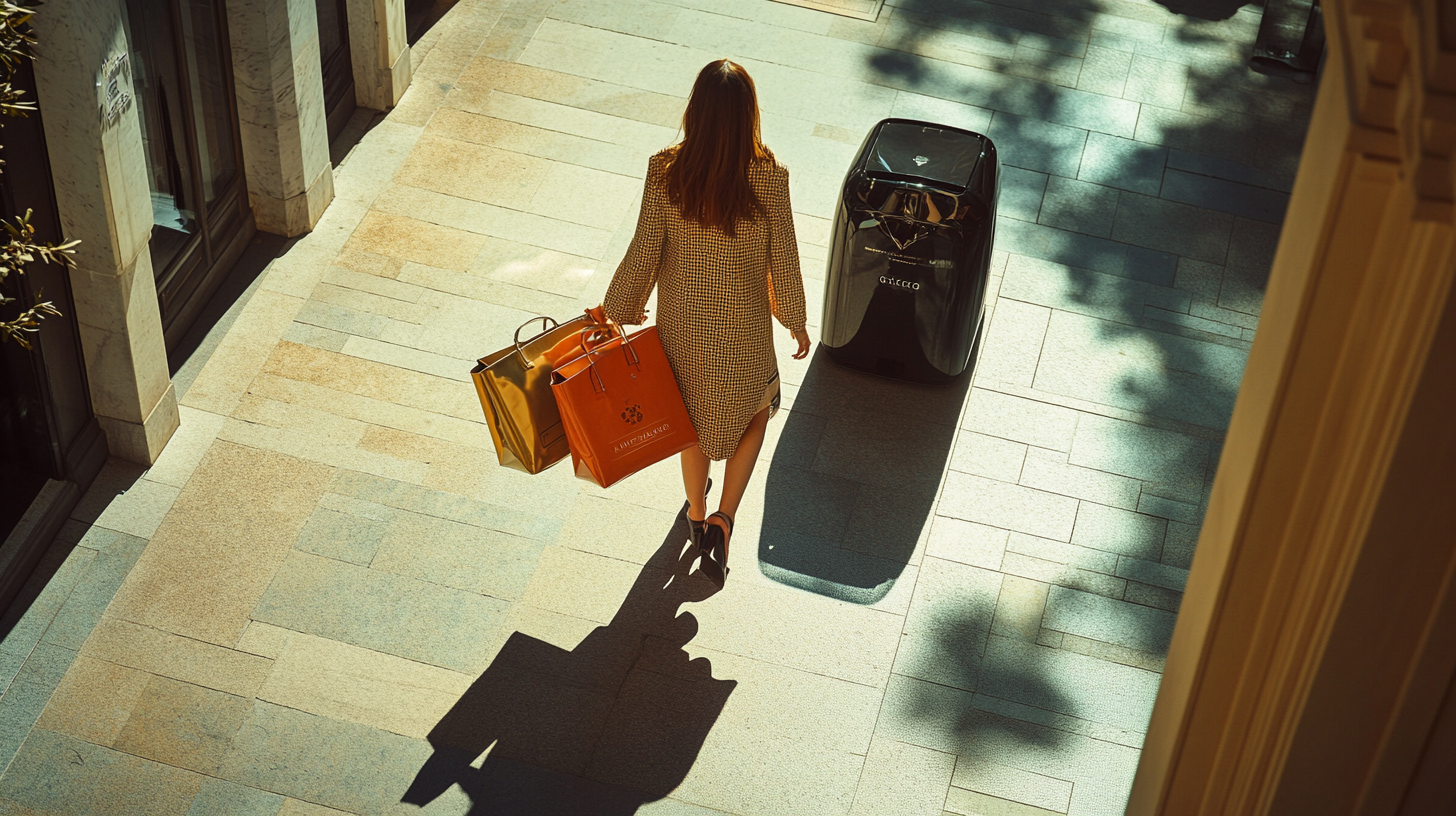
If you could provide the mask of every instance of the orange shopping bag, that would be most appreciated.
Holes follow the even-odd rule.
[[[624,336],[620,334],[584,336],[585,354],[559,364],[551,375],[551,386],[561,416],[577,476],[606,487],[642,469],[699,443],[655,326]]]

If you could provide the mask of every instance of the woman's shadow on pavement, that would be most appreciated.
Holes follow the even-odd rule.
[[[683,647],[697,634],[697,620],[689,613],[677,614],[680,605],[705,599],[717,590],[700,575],[689,575],[694,553],[684,546],[687,536],[685,517],[680,515],[667,538],[644,566],[610,625],[595,629],[570,652],[517,631],[513,633],[487,669],[426,737],[435,750],[400,801],[425,807],[458,783],[474,804],[469,815],[559,813],[609,816],[634,813],[642,804],[664,798],[682,782],[737,682],[713,678],[707,658],[690,659]]]

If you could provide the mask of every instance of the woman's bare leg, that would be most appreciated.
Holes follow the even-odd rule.
[[[696,445],[682,452],[680,456],[683,480],[689,506],[687,516],[689,520],[702,521],[707,515],[705,497],[706,487],[709,474],[710,461]]]
[[[763,443],[770,409],[766,408],[753,417],[745,431],[735,452],[727,461],[725,469],[723,490],[721,496],[719,511],[726,514],[731,518],[735,518],[739,506],[747,487]]]

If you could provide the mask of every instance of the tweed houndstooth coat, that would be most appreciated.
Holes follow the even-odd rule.
[[[608,317],[625,324],[641,323],[645,304],[655,285],[658,293],[656,326],[706,457],[720,461],[732,455],[770,386],[777,388],[778,369],[773,342],[772,317],[792,331],[806,326],[805,299],[790,204],[787,169],[775,161],[756,161],[749,168],[749,180],[767,214],[737,225],[736,236],[686,220],[668,198],[666,187],[667,150],[651,158],[635,235],[613,278],[603,302]]]

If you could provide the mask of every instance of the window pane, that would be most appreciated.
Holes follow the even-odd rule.
[[[177,254],[197,230],[195,205],[192,201],[193,170],[189,164],[184,125],[183,78],[179,76],[170,3],[165,0],[126,0],[126,12],[135,100],[140,120],[153,208],[154,229],[151,240],[151,254],[155,274],[161,278]]]
[[[204,198],[209,204],[214,203],[236,175],[237,166],[234,136],[229,104],[230,91],[224,66],[228,57],[220,33],[219,18],[214,0],[188,0],[180,5],[187,72],[192,81],[190,90],[195,131],[198,139],[198,149]]]

